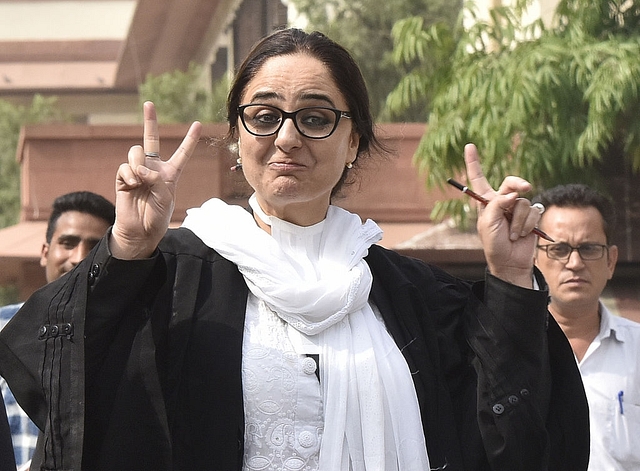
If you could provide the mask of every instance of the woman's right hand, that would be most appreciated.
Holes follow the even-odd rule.
[[[145,102],[143,106],[144,116],[144,148],[139,145],[131,147],[128,154],[128,162],[120,165],[116,177],[116,218],[109,243],[109,247],[113,256],[119,259],[128,260],[150,257],[167,230],[173,213],[177,183],[183,169],[190,158],[199,140],[202,128],[200,122],[194,122],[179,147],[168,161],[162,161],[159,155],[159,135],[155,108],[152,102]]]

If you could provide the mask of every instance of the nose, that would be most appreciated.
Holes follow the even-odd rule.
[[[584,264],[582,259],[578,251],[578,250],[575,249],[570,253],[569,258],[566,263],[566,266],[571,268],[572,267],[581,266]]]
[[[285,151],[301,146],[302,136],[296,127],[293,117],[285,117],[281,127],[276,134],[275,145]]]
[[[75,248],[70,255],[69,260],[74,266],[81,262],[88,254],[92,248],[87,244],[81,241]]]

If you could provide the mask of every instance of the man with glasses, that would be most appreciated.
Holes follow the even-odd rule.
[[[546,209],[538,226],[556,241],[552,243],[539,239],[535,262],[548,283],[550,295],[549,310],[561,327],[571,344],[582,376],[590,411],[591,453],[589,471],[640,469],[640,448],[637,441],[640,436],[640,324],[612,314],[599,299],[608,281],[613,275],[618,256],[618,248],[610,243],[615,221],[614,207],[604,196],[585,185],[571,184],[558,186],[544,192],[534,200],[543,204]]]

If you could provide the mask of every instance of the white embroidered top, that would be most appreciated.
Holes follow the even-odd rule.
[[[248,471],[297,470],[314,471],[318,469],[318,459],[323,428],[323,408],[320,384],[316,375],[317,366],[315,360],[307,355],[320,353],[313,337],[307,336],[292,328],[262,301],[250,293],[248,299],[245,326],[243,352],[243,379],[245,418],[245,450],[244,469]],[[295,259],[299,267],[308,276],[316,276],[314,262],[318,258],[322,223],[306,228],[294,226],[280,237],[283,248]]]

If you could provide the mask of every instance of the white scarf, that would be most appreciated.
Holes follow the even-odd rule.
[[[423,471],[429,469],[429,465],[417,398],[409,369],[400,351],[369,305],[368,298],[372,283],[372,274],[364,259],[370,246],[381,239],[382,230],[370,219],[363,224],[358,216],[335,206],[329,206],[323,230],[317,276],[312,279],[278,244],[276,235],[279,225],[289,223],[266,215],[259,206],[254,196],[249,200],[254,212],[270,226],[273,237],[258,227],[250,213],[238,206],[231,206],[218,199],[211,199],[198,208],[188,210],[183,226],[195,233],[203,242],[237,265],[252,293],[266,304],[292,327],[307,335],[317,335],[322,349],[321,364],[321,381],[323,386],[325,423],[320,453],[320,471]]]

